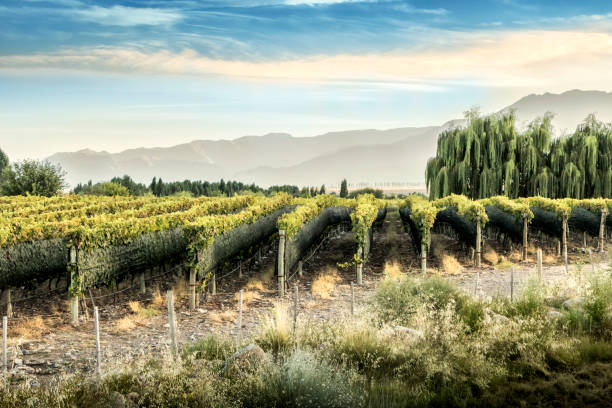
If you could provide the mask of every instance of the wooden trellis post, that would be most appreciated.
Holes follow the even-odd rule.
[[[481,238],[482,234],[481,227],[481,217],[479,216],[477,217],[476,230],[476,267],[479,268],[481,267]]]
[[[522,260],[525,261],[527,260],[528,246],[528,218],[527,214],[523,214],[523,247]]]
[[[359,261],[356,265],[356,277],[357,285],[362,285],[363,283],[363,266],[364,248],[361,246],[359,246],[357,251],[357,255],[359,259]]]
[[[285,273],[284,269],[285,265],[285,242],[286,236],[284,230],[279,230],[278,253],[277,267],[278,271],[278,288],[279,296],[283,296],[285,291]]]
[[[605,233],[606,217],[608,212],[607,209],[605,209],[601,211],[600,227],[599,232],[599,247],[601,252],[605,252]]]
[[[170,346],[172,357],[176,360],[178,354],[177,350],[176,337],[176,332],[174,310],[174,306],[173,291],[169,290],[167,293],[168,317],[169,323],[169,334]]]
[[[76,247],[72,246],[70,250],[70,266],[71,264],[70,288],[73,293],[71,293],[70,303],[71,313],[71,320],[72,324],[77,324],[79,319],[79,299],[78,294],[74,292],[80,284],[78,281],[78,256]]]
[[[426,274],[427,264],[427,244],[423,242],[421,244],[421,268],[423,276],[427,275]]]
[[[562,224],[562,239],[563,257],[565,265],[566,273],[568,272],[568,244],[567,240],[568,230],[568,218],[565,214],[563,217]]]
[[[542,251],[541,249],[537,249],[537,275],[540,282],[541,282],[543,277],[542,272]]]

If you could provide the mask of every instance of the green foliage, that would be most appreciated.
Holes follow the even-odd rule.
[[[348,189],[347,180],[345,179],[343,179],[341,183],[341,185],[339,195],[342,198],[347,198],[348,196]]]
[[[209,335],[193,343],[189,344],[182,349],[183,358],[187,358],[190,356],[196,359],[200,359],[216,361],[223,361],[230,357],[235,351],[235,347],[233,343],[225,339],[220,338],[214,335]]]
[[[347,198],[355,198],[359,196],[360,195],[366,194],[370,194],[374,196],[374,197],[378,199],[382,199],[384,198],[384,194],[382,190],[378,189],[368,188],[364,188],[362,189],[354,190],[349,193]]]
[[[540,196],[552,198],[567,197],[579,198],[612,197],[612,126],[601,123],[590,114],[571,136],[552,140],[551,113],[535,119],[524,132],[518,133],[515,128],[515,118],[513,112],[482,117],[475,111],[467,113],[468,127],[448,130],[439,136],[436,156],[428,161],[425,176],[431,199],[444,197],[452,193],[462,194],[474,199],[502,195],[512,198],[534,196]]]
[[[451,194],[451,195],[435,200],[432,204],[437,207],[441,208],[452,207],[457,213],[473,223],[476,223],[477,219],[480,218],[482,227],[489,221],[483,204],[477,201],[473,201],[462,195]]]
[[[354,239],[358,247],[365,248],[366,242],[368,238],[369,230],[376,219],[378,214],[379,208],[383,208],[386,204],[383,200],[377,200],[372,194],[365,194],[357,197],[354,210],[350,215],[352,223],[352,230],[354,235]],[[359,259],[358,262],[363,262],[366,260]]]
[[[435,206],[423,196],[415,194],[412,194],[407,197],[402,207],[408,207],[410,210],[410,216],[415,225],[420,229],[422,242],[421,243],[427,246],[429,245],[429,241],[430,231],[433,226],[434,225],[437,213],[442,209]]]
[[[278,228],[285,231],[287,239],[289,239],[299,232],[303,225],[307,224],[322,212],[325,208],[340,205],[346,204],[346,201],[331,195],[324,194],[316,196],[315,198],[299,201],[299,204],[295,210],[280,217],[277,222]]]
[[[8,157],[2,149],[0,149],[0,178],[3,169],[9,166],[9,159]]]
[[[18,195],[30,195],[50,197],[58,194],[67,186],[64,180],[65,174],[59,165],[54,165],[47,161],[26,160],[15,163],[10,167],[5,167],[2,171],[2,176],[0,182],[0,193],[3,195],[13,196]]]

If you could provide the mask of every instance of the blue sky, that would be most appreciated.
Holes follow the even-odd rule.
[[[142,1],[2,0],[0,10],[0,146],[13,158],[44,157],[54,152],[85,148],[114,151],[141,146],[163,146],[205,138],[216,139],[281,130],[303,137],[334,130],[433,125],[461,116],[467,108],[478,104],[484,112],[495,111],[529,93],[559,92],[574,88],[612,90],[612,8],[607,1],[539,1],[507,0],[473,1],[211,0]]]

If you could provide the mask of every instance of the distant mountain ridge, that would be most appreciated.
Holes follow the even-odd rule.
[[[428,159],[435,155],[437,136],[445,130],[466,124],[463,119],[449,121],[441,126],[411,127],[383,130],[368,129],[326,133],[318,136],[297,138],[285,133],[271,133],[261,136],[246,136],[231,140],[200,140],[163,148],[134,148],[117,153],[97,152],[87,149],[75,152],[57,153],[49,157],[50,161],[60,164],[67,172],[67,181],[72,185],[90,180],[95,182],[126,174],[141,182],[149,183],[154,176],[167,181],[190,179],[213,180],[224,178],[267,186],[272,184],[335,185],[344,177],[355,183],[402,182],[416,184],[423,183],[425,166]],[[572,90],[561,94],[528,95],[500,111],[516,110],[517,124],[521,127],[548,111],[555,113],[553,124],[559,133],[570,132],[590,113],[595,112],[600,120],[612,121],[612,92]]]

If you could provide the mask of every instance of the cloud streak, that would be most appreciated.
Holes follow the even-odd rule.
[[[352,81],[413,84],[430,84],[439,81],[451,81],[488,86],[557,86],[585,87],[598,83],[598,87],[612,87],[612,81],[608,74],[612,68],[612,35],[607,33],[568,31],[526,31],[522,32],[492,32],[472,34],[470,44],[452,49],[406,53],[401,52],[382,54],[321,56],[306,58],[257,62],[215,59],[204,56],[190,49],[175,53],[168,51],[147,52],[117,48],[98,48],[90,50],[70,50],[49,54],[6,56],[0,57],[0,70],[39,69],[58,69],[123,72],[128,73],[204,76],[215,76],[255,80],[302,82],[329,82]]]
[[[93,6],[88,8],[71,10],[71,12],[77,19],[102,25],[119,26],[127,27],[127,26],[150,25],[171,25],[183,19],[181,12],[173,10],[153,8],[140,8],[115,5],[110,7]]]

